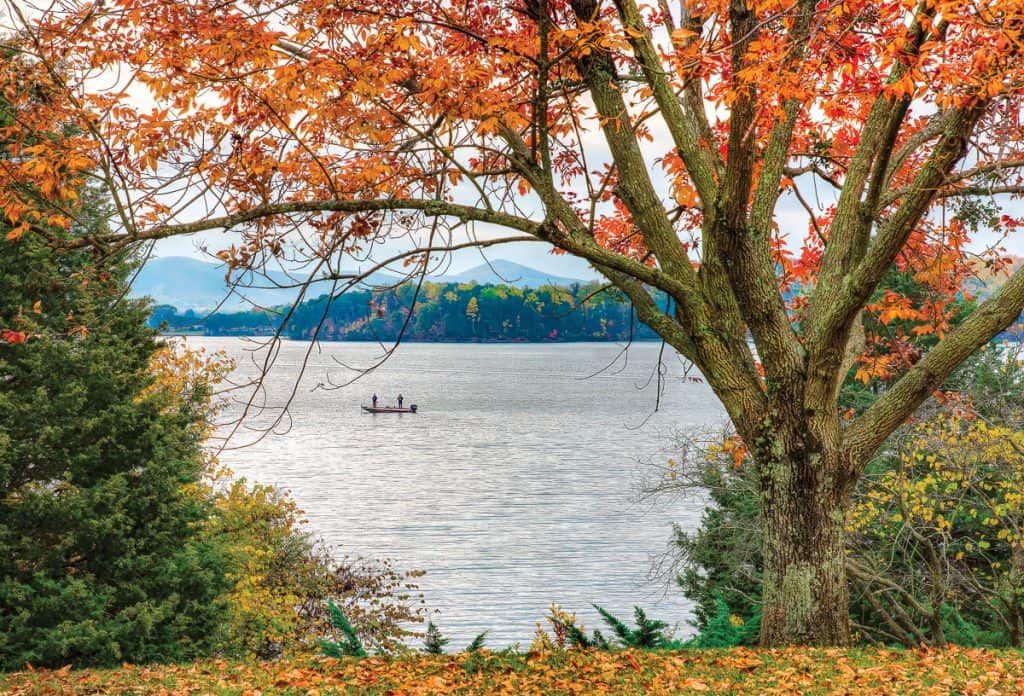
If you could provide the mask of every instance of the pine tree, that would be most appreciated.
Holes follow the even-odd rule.
[[[436,625],[432,621],[428,621],[427,631],[426,631],[424,651],[428,654],[439,655],[444,653],[444,647],[450,640],[443,637]]]
[[[363,657],[367,654],[356,630],[345,615],[333,602],[329,600],[328,607],[333,628],[341,633],[341,641],[320,641],[321,651],[325,656],[337,658],[346,657]]]
[[[489,631],[484,631],[478,634],[477,634],[465,650],[466,653],[478,652],[484,648],[486,636]]]
[[[38,234],[8,240],[0,229],[0,323],[9,340],[0,340],[0,669],[73,664],[77,666],[183,660],[205,653],[215,641],[224,606],[218,597],[227,586],[223,555],[215,543],[201,540],[201,528],[211,513],[210,503],[195,491],[202,465],[195,404],[176,403],[154,385],[149,361],[161,343],[146,325],[147,306],[123,299],[128,266],[122,261],[97,271],[95,261],[79,253],[55,253]]]

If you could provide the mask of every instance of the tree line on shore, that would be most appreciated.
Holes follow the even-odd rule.
[[[151,310],[149,325],[170,334],[195,334],[209,336],[255,336],[279,334],[292,340],[325,340],[443,342],[541,342],[659,340],[658,334],[637,319],[628,299],[615,289],[593,283],[562,286],[546,285],[536,289],[476,283],[427,283],[417,292],[413,283],[380,290],[351,291],[332,298],[327,294],[291,307],[259,308],[236,312],[182,310],[170,305],[157,305]],[[999,340],[1021,341],[1021,333],[1010,329],[1000,335]]]
[[[380,340],[476,342],[601,341],[651,340],[658,337],[650,328],[638,321],[627,299],[619,292],[596,283],[561,286],[546,285],[535,289],[475,283],[434,283],[427,281],[418,289],[411,283],[378,290],[349,291],[335,298],[325,295],[306,301],[294,308],[270,308],[228,313],[207,313],[161,305],[153,309],[150,324],[172,334],[184,332],[213,336],[266,335],[279,331],[284,337],[300,340]]]

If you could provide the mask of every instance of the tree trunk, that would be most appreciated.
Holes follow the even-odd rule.
[[[827,458],[819,453],[806,456],[772,461],[760,466],[761,492],[764,538],[764,585],[760,641],[763,646],[804,645],[841,646],[850,642],[849,595],[846,575],[844,526],[847,503],[845,495],[835,481],[837,468],[825,465]]]

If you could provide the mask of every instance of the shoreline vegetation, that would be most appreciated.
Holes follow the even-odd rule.
[[[628,301],[618,292],[596,283],[563,286],[546,285],[535,289],[475,283],[424,283],[418,293],[411,283],[383,290],[351,291],[333,299],[326,295],[302,303],[294,309],[277,307],[227,313],[177,309],[167,304],[154,307],[149,324],[167,333],[209,336],[268,336],[280,330],[281,337],[299,340],[366,341],[449,342],[457,343],[488,342],[504,343],[657,340],[658,336],[648,327],[640,323]]]
[[[430,343],[552,343],[657,341],[662,339],[651,329],[639,321],[631,304],[621,292],[598,283],[575,283],[567,286],[547,285],[531,289],[502,284],[424,282],[418,293],[414,285],[408,283],[385,289],[353,290],[335,298],[325,295],[292,306],[254,307],[246,311],[182,310],[168,303],[154,306],[148,324],[163,334],[212,337],[267,337],[279,332],[282,338],[298,340]],[[1012,327],[995,340],[1021,341],[1022,333]]]
[[[238,694],[258,693],[383,694],[600,694],[791,694],[991,694],[1024,692],[1024,655],[1020,651],[962,648],[941,650],[841,649],[798,648],[767,650],[738,648],[665,651],[626,650],[611,652],[567,650],[533,653],[481,651],[441,655],[378,656],[363,658],[303,658],[269,661],[208,660],[176,665],[152,666],[125,665],[114,669],[33,669],[0,675],[0,692],[17,696],[32,694],[185,693]]]

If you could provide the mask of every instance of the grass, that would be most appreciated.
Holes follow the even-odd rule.
[[[172,666],[124,666],[114,669],[29,670],[0,675],[0,693],[15,696],[34,694],[364,694],[634,694],[650,696],[661,694],[953,694],[993,696],[1024,693],[1024,652],[1008,650],[956,649],[940,650],[799,649],[770,650],[686,650],[670,652],[558,652],[531,654],[481,652],[451,655],[331,659],[310,658],[268,662],[239,662],[215,660]]]

